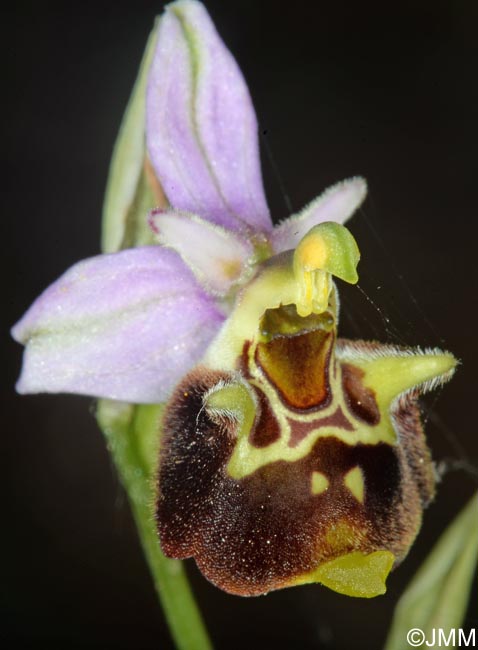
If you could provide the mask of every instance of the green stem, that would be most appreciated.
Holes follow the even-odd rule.
[[[156,464],[158,456],[161,425],[161,406],[134,406],[103,400],[99,400],[97,412],[98,422],[104,433],[121,480],[127,492],[141,542],[170,631],[178,650],[212,650],[212,645],[190,587],[182,562],[164,557],[160,547],[154,519],[153,507],[155,490],[154,481]]]

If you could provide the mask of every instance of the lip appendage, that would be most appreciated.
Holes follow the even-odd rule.
[[[250,596],[304,583],[317,582],[348,596],[371,597],[384,593],[387,574],[405,557],[420,528],[423,511],[434,495],[434,470],[423,432],[417,400],[421,394],[450,379],[457,363],[451,353],[337,338],[338,298],[332,275],[350,283],[357,283],[358,246],[349,231],[338,223],[325,222],[309,231],[295,249],[268,259],[238,295],[235,308],[201,362],[180,383],[166,408],[158,478],[157,522],[162,547],[167,556],[178,558],[194,557],[204,576],[229,593]]]

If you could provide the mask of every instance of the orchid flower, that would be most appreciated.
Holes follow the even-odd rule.
[[[194,557],[205,576],[218,586],[234,594],[253,595],[308,582],[320,582],[341,593],[368,598],[383,593],[388,572],[403,560],[419,529],[423,509],[434,495],[434,473],[416,405],[419,395],[452,377],[456,362],[452,354],[438,350],[411,349],[337,338],[338,294],[333,278],[357,283],[358,246],[344,225],[365,199],[366,182],[356,177],[339,183],[274,228],[262,184],[255,112],[242,73],[217,33],[204,7],[194,0],[181,0],[167,7],[158,27],[146,91],[146,152],[140,151],[160,205],[143,214],[150,244],[101,255],[75,264],[40,296],[13,329],[13,336],[26,347],[23,368],[17,387],[19,392],[71,392],[139,404],[166,403],[158,472],[157,525],[162,548],[167,557]],[[110,249],[115,250],[124,239],[122,232]]]

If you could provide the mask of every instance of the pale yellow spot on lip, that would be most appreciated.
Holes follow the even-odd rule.
[[[358,466],[356,466],[347,473],[344,478],[344,483],[356,499],[361,503],[363,503],[365,490],[364,478],[362,469]]]
[[[317,495],[325,492],[328,488],[329,482],[326,476],[320,472],[314,470],[311,477],[311,491],[313,495]]]

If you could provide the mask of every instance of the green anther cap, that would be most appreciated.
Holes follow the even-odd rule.
[[[360,258],[360,254],[356,241],[346,227],[334,222],[323,222],[310,230],[299,243],[295,251],[293,263],[295,276],[299,286],[297,305],[299,315],[306,316],[312,313],[321,313],[327,309],[329,295],[332,288],[331,274],[349,283],[355,284],[358,280],[356,268]]]
[[[295,263],[305,271],[323,270],[351,284],[355,284],[359,280],[356,268],[360,259],[360,251],[354,238],[347,228],[335,222],[324,222],[312,228],[299,243],[295,252]]]

